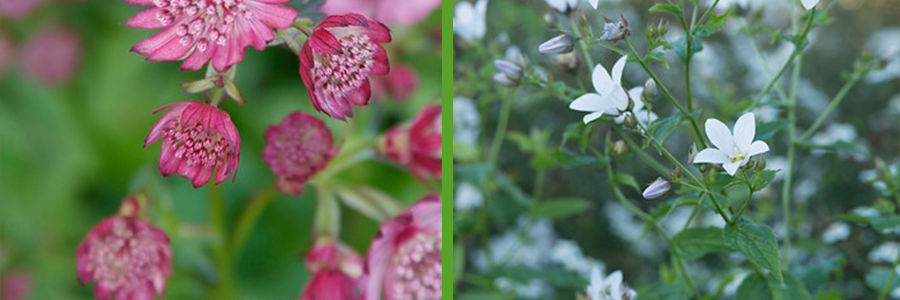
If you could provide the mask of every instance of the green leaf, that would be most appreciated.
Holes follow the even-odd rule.
[[[880,231],[890,228],[894,228],[900,226],[900,216],[894,215],[890,216],[880,216],[871,218],[869,221],[873,228]]]
[[[690,289],[684,284],[680,282],[672,285],[653,285],[642,289],[638,292],[641,300],[675,300],[690,299],[692,295]]]
[[[700,37],[706,37],[716,33],[722,30],[726,24],[729,16],[732,10],[730,8],[725,14],[719,15],[714,15],[706,22],[697,26],[695,30],[695,36]]]
[[[725,240],[736,250],[742,254],[746,258],[758,266],[770,271],[773,276],[780,282],[784,282],[784,277],[781,270],[781,263],[778,251],[778,245],[776,237],[773,232],[768,226],[760,225],[745,217],[742,217],[733,224],[728,224],[723,231]]]
[[[521,152],[526,153],[531,153],[536,150],[536,146],[530,135],[525,134],[520,132],[507,132],[507,139],[515,143],[519,148]]]
[[[566,169],[588,165],[595,167],[602,167],[608,164],[608,160],[590,156],[580,155],[565,149],[558,149],[550,151],[545,151],[538,154],[533,158],[531,162],[534,167],[538,169],[544,169],[559,166]]]
[[[686,38],[682,38],[671,43],[671,46],[676,53],[678,55],[682,62],[687,62],[689,58],[687,54],[687,42]],[[702,41],[698,39],[693,39],[691,43],[690,55],[691,57],[697,53],[701,52],[703,49]]]
[[[680,17],[681,13],[681,9],[677,6],[672,4],[667,4],[660,3],[653,5],[649,10],[650,13],[670,13],[676,16]]]
[[[591,207],[590,202],[579,198],[558,198],[554,199],[550,199],[540,202],[534,210],[535,216],[540,218],[561,219],[586,211]]]
[[[736,300],[799,300],[810,299],[810,295],[801,281],[789,273],[784,273],[784,282],[781,283],[771,278],[766,278],[757,273],[753,273],[745,278],[739,287],[736,296]]]
[[[787,120],[776,120],[770,122],[762,123],[757,126],[756,133],[756,140],[767,140],[771,139],[774,134],[781,130],[785,129],[789,126],[790,122]]]
[[[528,207],[532,201],[532,198],[526,194],[505,175],[501,174],[497,174],[494,178],[494,181],[500,189],[506,192],[518,203],[526,207]]]
[[[701,257],[707,254],[722,251],[733,251],[730,245],[724,240],[722,229],[713,227],[707,228],[691,228],[677,234],[672,240],[674,253],[688,260],[693,260]]]
[[[753,192],[758,191],[763,189],[769,185],[774,179],[776,175],[779,170],[763,170],[763,171],[756,173],[752,179]]]
[[[633,188],[640,193],[641,191],[639,186],[634,177],[630,175],[626,174],[617,174],[615,177],[615,182],[624,184]]]
[[[527,283],[535,279],[542,279],[547,281],[555,287],[567,287],[582,290],[588,283],[579,275],[574,273],[560,268],[548,267],[534,268],[526,266],[507,266],[503,267],[497,267],[497,271],[493,275],[496,277],[506,277],[516,282],[523,283]]]
[[[655,61],[660,62],[666,69],[670,68],[664,51],[652,51],[644,57],[644,61],[648,64]]]
[[[830,257],[804,265],[797,266],[793,273],[802,280],[810,293],[810,294],[815,295],[827,284],[829,276],[837,270],[841,269],[846,264],[845,260],[841,254],[837,254]]]
[[[894,270],[890,268],[878,267],[871,270],[866,276],[866,284],[870,287],[880,292],[887,284],[891,274]],[[888,288],[887,291],[889,292],[897,288],[900,288],[900,279],[898,276],[894,276],[894,280]]]
[[[668,117],[659,119],[651,124],[648,129],[651,136],[661,144],[662,144],[671,131],[687,116],[680,112]],[[651,143],[650,139],[645,139],[642,147],[645,148]],[[690,115],[694,118],[699,117],[701,111],[696,111]]]

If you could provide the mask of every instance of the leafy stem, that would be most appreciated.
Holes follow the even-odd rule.
[[[806,40],[808,34],[811,29],[816,10],[814,8],[810,10],[810,15],[803,31],[795,43],[795,47],[789,58],[774,77],[770,81],[762,91],[761,91],[753,102],[751,109],[759,106],[762,99],[777,82],[787,69],[803,51],[807,45]]]

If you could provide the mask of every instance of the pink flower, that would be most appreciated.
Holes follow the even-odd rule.
[[[393,161],[408,168],[414,174],[423,180],[430,176],[441,180],[441,168],[442,149],[441,140],[442,136],[441,111],[441,104],[429,106],[422,110],[409,127],[403,125],[393,128],[385,135],[382,147],[384,154]]]
[[[0,16],[9,18],[14,19],[20,19],[28,15],[32,12],[41,4],[46,0],[4,0],[0,2]]]
[[[329,238],[320,238],[314,247],[307,255],[305,259],[306,267],[313,275],[300,297],[301,300],[327,300],[331,299],[352,300],[363,300],[362,283],[363,259],[348,247]]]
[[[433,194],[425,197],[393,219],[383,224],[373,241],[366,258],[366,300],[379,300],[383,291],[385,300],[441,299],[442,262],[441,257],[442,248],[441,215],[441,195]]]
[[[28,297],[32,289],[32,276],[28,272],[21,270],[15,270],[7,273],[4,278],[2,284],[2,289],[0,289],[0,299],[10,299],[8,300],[24,299]]]
[[[405,102],[411,94],[415,91],[419,84],[418,78],[413,69],[405,66],[396,66],[386,75],[372,77],[372,92],[375,98],[379,98],[383,99],[389,97],[394,101]]]
[[[297,12],[282,5],[289,0],[123,0],[127,3],[144,6],[155,6],[138,13],[124,24],[135,28],[164,29],[135,45],[131,50],[146,57],[151,61],[168,61],[185,60],[180,67],[184,70],[197,70],[210,61],[217,71],[223,71],[243,60],[244,49],[252,44],[257,50],[263,50],[267,42],[275,38],[271,28],[281,29],[290,27],[297,16]]]
[[[329,161],[335,156],[336,150],[333,146],[333,139],[330,131],[321,120],[307,113],[301,112],[294,112],[288,116],[280,123],[268,128],[265,135],[267,143],[263,153],[263,159],[278,177],[277,186],[284,194],[295,195],[302,194],[306,181],[326,166]]]
[[[347,15],[329,16],[318,25],[304,45],[300,54],[300,75],[307,88],[313,104],[317,110],[337,119],[344,120],[353,114],[351,103],[360,106],[367,105],[371,94],[371,88],[368,75],[373,74],[380,75],[387,74],[389,70],[387,54],[380,43],[391,42],[391,35],[389,29],[379,22],[367,18],[359,14],[352,13]]]
[[[425,18],[433,11],[442,5],[440,0],[327,0],[324,5],[320,7],[320,11],[326,14],[330,15],[352,13],[359,13],[383,23],[401,25],[411,25]]]
[[[170,109],[154,126],[145,139],[144,143],[145,147],[161,139],[162,143],[160,156],[159,167],[163,176],[169,176],[175,173],[190,180],[195,188],[205,185],[216,171],[215,183],[219,184],[237,170],[240,153],[240,138],[236,129],[227,113],[207,104],[198,102],[180,102],[167,105],[157,110],[153,114],[166,109]]]
[[[160,295],[164,294],[167,278],[172,274],[171,251],[168,237],[163,231],[138,218],[119,215],[105,219],[92,229],[78,247],[76,254],[78,278],[84,284],[95,281],[94,296],[99,299],[154,299],[155,294]]]
[[[75,72],[80,62],[81,56],[81,39],[76,33],[64,28],[50,28],[41,31],[24,43],[18,51],[20,63],[24,72],[36,80],[48,85],[56,85],[70,78]]]

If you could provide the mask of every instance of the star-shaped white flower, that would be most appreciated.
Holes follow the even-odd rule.
[[[579,0],[545,0],[548,4],[550,6],[556,10],[562,13],[565,13],[568,9],[573,8],[577,6]]]
[[[817,5],[820,1],[821,0],[801,0],[801,3],[806,10],[808,10],[812,8]]]
[[[604,114],[616,114],[627,109],[629,102],[628,95],[621,85],[621,79],[627,56],[623,56],[615,64],[612,69],[612,77],[601,64],[597,64],[592,72],[592,83],[597,93],[587,93],[574,100],[568,108],[578,111],[591,112],[583,118],[585,124],[599,118]]]
[[[479,0],[474,6],[468,2],[462,2],[456,5],[453,21],[453,32],[462,39],[466,41],[481,40],[485,34],[486,28],[485,19],[486,21],[486,14],[487,0]]]
[[[746,165],[750,158],[755,155],[769,151],[768,145],[763,141],[753,141],[755,134],[755,116],[751,113],[746,113],[739,118],[735,124],[733,134],[725,124],[718,120],[714,119],[708,119],[705,124],[706,132],[711,142],[718,149],[710,148],[704,149],[694,158],[693,163],[706,163],[721,164],[728,174],[733,176],[740,167]]]

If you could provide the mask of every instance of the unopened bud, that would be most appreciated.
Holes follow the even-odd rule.
[[[650,183],[648,187],[643,191],[642,196],[646,199],[653,199],[661,197],[665,195],[670,191],[671,187],[671,182],[668,180],[660,177]]]
[[[512,45],[506,48],[505,54],[506,60],[523,67],[526,63],[526,58],[521,52],[520,48],[514,45]]]
[[[568,33],[564,33],[550,39],[543,43],[538,47],[539,52],[544,53],[551,54],[572,52],[574,48],[575,37]]]
[[[765,170],[767,163],[764,155],[761,155],[757,163],[757,172],[761,172],[761,171]]]
[[[680,182],[681,176],[683,175],[683,171],[681,167],[675,167],[677,168],[670,173],[672,174],[670,174],[673,179],[674,182]]]
[[[634,114],[635,113],[625,113],[624,125],[628,128],[633,129],[639,124],[639,121]]]
[[[604,26],[603,35],[601,35],[600,40],[614,44],[630,35],[630,32],[628,27],[628,23],[624,16],[620,14],[621,19],[620,23],[605,17],[606,22]]]
[[[568,70],[572,70],[576,68],[578,64],[578,57],[575,51],[570,52],[557,54],[555,57],[557,64],[561,67]]]
[[[496,60],[494,63],[498,70],[503,74],[509,79],[513,81],[518,81],[522,76],[523,70],[521,66],[515,63],[504,60]]]
[[[668,27],[669,25],[668,20],[660,20],[659,24],[658,24],[656,32],[657,32],[658,36],[665,36],[668,32]]]
[[[613,145],[613,151],[617,156],[621,156],[627,153],[627,146],[623,141],[619,140],[620,141],[616,141]]]
[[[651,78],[645,82],[642,94],[642,96],[648,99],[654,98],[657,94],[657,86],[655,81]]]

